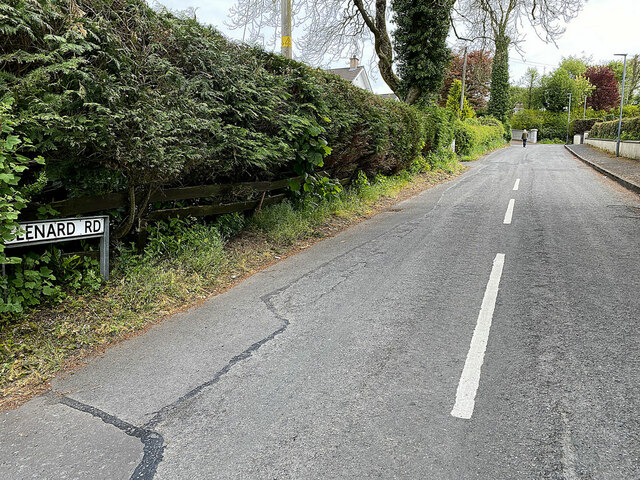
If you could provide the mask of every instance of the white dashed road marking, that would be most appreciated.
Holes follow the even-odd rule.
[[[503,223],[506,224],[511,224],[513,213],[515,203],[515,199],[511,199],[509,202],[506,214],[505,215]]]
[[[484,296],[481,308],[471,342],[470,347],[456,393],[456,401],[450,415],[458,418],[471,419],[474,409],[476,395],[479,385],[481,370],[488,340],[500,282],[506,255],[498,253],[494,259],[493,266]]]

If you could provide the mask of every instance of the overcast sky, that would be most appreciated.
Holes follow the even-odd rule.
[[[618,53],[640,54],[640,0],[589,0],[577,18],[572,21],[567,27],[566,33],[558,40],[557,45],[547,44],[538,39],[533,31],[526,32],[526,40],[522,45],[523,57],[512,49],[510,56],[510,71],[512,84],[521,78],[528,66],[536,66],[541,72],[553,70],[562,58],[571,55],[591,57],[594,62],[607,62],[614,59],[613,54]],[[231,38],[239,38],[242,32],[229,30],[225,25],[228,10],[234,0],[160,0],[160,3],[173,10],[182,10],[192,7],[197,8],[197,16],[200,21],[214,26]],[[373,75],[374,90],[379,93],[388,92],[388,88],[378,75]],[[349,59],[345,59],[345,67]]]

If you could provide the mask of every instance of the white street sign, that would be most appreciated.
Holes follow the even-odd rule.
[[[88,218],[53,220],[26,222],[20,223],[19,235],[13,240],[6,242],[6,245],[12,245],[31,243],[46,243],[84,238],[99,237],[103,235],[105,231],[105,217],[86,217]]]
[[[109,216],[96,216],[90,217],[58,219],[24,222],[19,223],[19,229],[14,231],[15,239],[4,243],[7,248],[17,247],[92,238],[100,238],[100,273],[107,281],[109,274]]]

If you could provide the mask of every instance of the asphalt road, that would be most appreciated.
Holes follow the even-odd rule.
[[[53,479],[364,479],[500,480],[505,479],[640,480],[640,199],[573,158],[561,146],[534,146],[503,149],[476,163],[465,175],[402,203],[380,215],[256,275],[199,308],[183,313],[112,349],[78,373],[57,379],[52,393],[36,398],[20,409],[0,415],[0,479],[48,478]]]

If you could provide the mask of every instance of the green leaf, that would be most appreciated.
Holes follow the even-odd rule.
[[[296,191],[296,192],[300,190],[301,184],[299,181],[295,180],[290,180],[289,183],[289,187],[292,191]]]
[[[323,131],[325,130],[318,126],[310,126],[308,129],[308,131],[310,135],[315,137],[323,133]]]
[[[43,294],[47,296],[51,296],[55,294],[56,293],[56,289],[51,287],[47,285],[44,285],[42,289]]]
[[[11,150],[15,147],[21,143],[21,141],[19,137],[14,135],[8,135],[6,139],[5,140],[5,145],[4,145],[7,150]]]
[[[323,157],[321,153],[317,152],[311,152],[309,155],[309,159],[310,163],[316,166],[322,166],[323,161]]]

